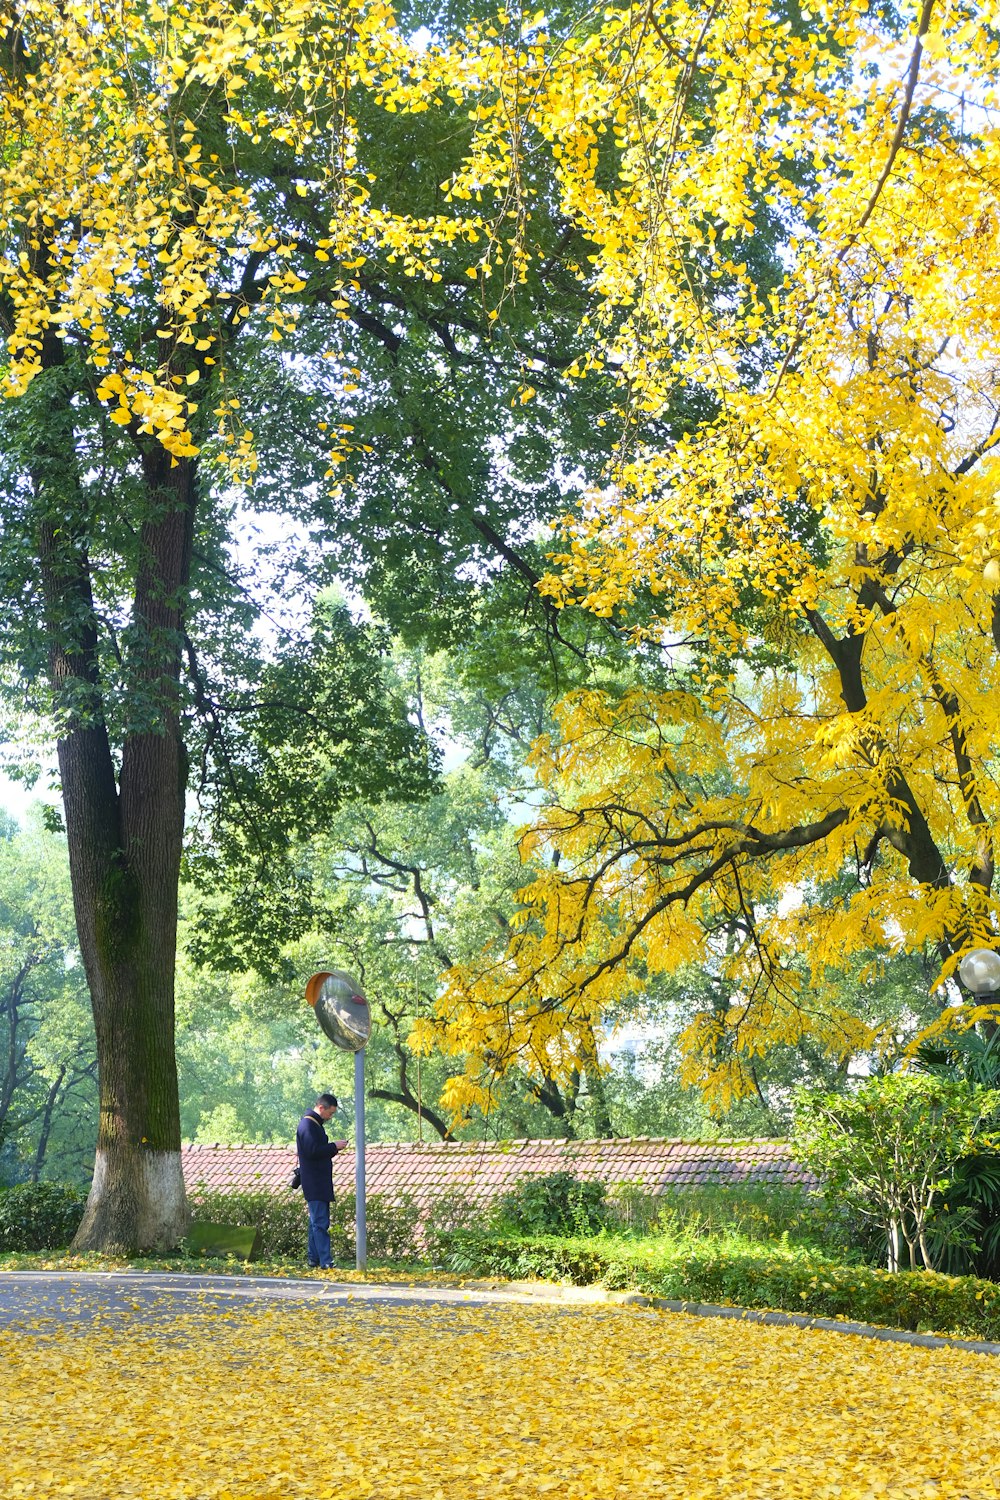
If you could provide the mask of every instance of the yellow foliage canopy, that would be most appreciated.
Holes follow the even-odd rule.
[[[596,294],[590,364],[619,371],[624,432],[613,469],[566,521],[546,589],[560,604],[575,600],[631,632],[658,687],[619,695],[586,692],[561,705],[558,739],[535,750],[548,805],[524,844],[530,868],[519,925],[505,951],[453,975],[439,1017],[447,1045],[478,1052],[452,1096],[455,1107],[488,1099],[488,1072],[513,1056],[544,1056],[555,1073],[587,1057],[609,1003],[646,972],[672,972],[692,958],[711,964],[735,995],[728,1015],[703,1015],[688,1034],[689,1072],[721,1100],[748,1089],[748,1063],[773,1043],[809,1036],[840,1057],[877,1039],[839,1006],[829,980],[852,954],[885,948],[937,951],[946,979],[963,949],[994,940],[1000,914],[993,888],[1000,714],[1000,278],[1000,36],[966,0],[925,0],[904,7],[901,30],[862,0],[816,0],[796,27],[778,7],[750,0],[724,7],[674,0],[662,6],[611,7],[596,30],[553,45],[540,62],[499,49],[494,65],[509,109],[479,127],[475,173],[500,160],[522,216],[530,206],[531,178],[517,170],[518,150],[550,151],[565,210],[595,242],[586,275]],[[754,247],[769,225],[779,239],[779,283],[758,277]],[[679,402],[697,390],[705,416],[680,436],[662,436]],[[712,936],[724,922],[738,937],[725,948]],[[516,90],[518,131],[508,128]]]
[[[33,0],[0,12],[5,86],[0,101],[0,276],[9,356],[2,391],[16,400],[44,366],[51,341],[72,344],[94,369],[93,395],[114,423],[183,461],[199,451],[209,390],[217,443],[236,472],[253,473],[253,441],[223,386],[228,342],[246,317],[266,318],[275,341],[294,332],[299,294],[333,260],[339,280],[325,290],[337,317],[348,310],[352,271],[377,244],[409,274],[434,278],[441,243],[468,245],[470,275],[495,288],[493,319],[526,272],[534,195],[551,194],[593,247],[577,273],[593,294],[590,352],[573,373],[612,368],[621,380],[623,433],[615,466],[567,523],[546,589],[620,622],[658,673],[656,691],[581,695],[561,707],[559,740],[537,747],[537,770],[550,804],[525,846],[533,871],[509,948],[451,979],[436,1034],[471,1067],[451,1088],[454,1109],[488,1100],[488,1076],[518,1053],[554,1076],[593,1060],[607,1004],[643,970],[670,972],[694,958],[717,965],[738,999],[727,1016],[704,1017],[691,1038],[692,1070],[721,1095],[747,1087],[746,1060],[773,1042],[810,1034],[841,1055],[871,1040],[828,991],[828,976],[852,953],[881,946],[936,947],[948,972],[960,950],[993,935],[1000,574],[997,528],[1000,202],[1000,43],[973,0],[911,0],[898,26],[865,0],[814,0],[800,15],[762,0],[617,4],[556,35],[541,16],[472,25],[453,43],[416,47],[381,0],[196,5],[190,0],[125,0],[117,7]],[[387,112],[465,107],[470,141],[432,219],[379,209],[352,108],[362,90]],[[282,206],[301,196],[315,205],[326,231],[306,244]],[[780,238],[777,281],[757,276],[754,240],[765,231]],[[703,417],[678,437],[673,414],[695,392]],[[711,938],[723,918],[741,935],[725,952]],[[852,870],[848,895],[821,896]]]
[[[226,350],[245,318],[264,320],[275,342],[292,336],[307,280],[333,261],[342,277],[325,275],[323,299],[343,318],[355,272],[373,246],[387,247],[409,273],[439,280],[433,248],[475,231],[472,218],[449,212],[434,220],[392,213],[373,203],[371,166],[358,160],[358,129],[350,106],[361,92],[387,103],[419,55],[400,33],[390,7],[365,0],[204,5],[187,0],[125,0],[118,6],[33,0],[18,6],[0,5],[0,290],[9,360],[0,380],[0,395],[17,399],[52,361],[45,358],[46,340],[77,349],[94,369],[93,393],[113,422],[181,459],[197,455],[213,425],[198,405],[212,389],[218,438],[236,472],[254,472],[253,444],[233,402],[221,398]],[[433,52],[422,59],[412,107],[437,98],[444,72]],[[285,205],[308,197],[320,228],[306,241]]]

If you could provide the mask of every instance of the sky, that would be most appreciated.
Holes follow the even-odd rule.
[[[7,780],[6,775],[0,774],[0,808],[22,823],[29,804],[37,795],[36,790],[28,790],[12,781]]]
[[[44,780],[40,779],[33,788],[26,788],[23,784],[12,782],[0,772],[0,808],[23,824],[29,807],[34,801],[43,800],[58,804],[58,797],[47,790]]]

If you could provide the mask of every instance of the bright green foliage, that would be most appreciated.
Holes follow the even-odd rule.
[[[0,834],[0,1147],[0,1179],[54,1175],[63,1180],[82,1179],[92,1164],[92,1121],[96,1104],[94,1035],[84,974],[77,943],[64,839],[45,830],[38,809],[23,831],[10,824]]]
[[[501,1227],[528,1234],[569,1234],[584,1235],[602,1229],[606,1221],[606,1187],[600,1180],[582,1180],[565,1171],[539,1176],[525,1176],[497,1200],[490,1217]]]
[[[644,1237],[658,1236],[692,1247],[709,1245],[729,1250],[746,1248],[746,1243],[794,1245],[842,1262],[868,1258],[860,1227],[841,1207],[814,1190],[797,1185],[749,1184],[737,1186],[707,1185],[672,1189],[654,1198],[645,1196],[633,1207],[620,1191],[615,1194],[615,1208],[628,1209],[633,1231]]]
[[[826,1192],[886,1230],[889,1270],[901,1270],[904,1242],[910,1270],[921,1264],[932,1270],[939,1262],[941,1240],[962,1235],[967,1225],[948,1222],[948,1191],[960,1162],[997,1146],[995,1128],[1000,1110],[1000,1091],[934,1076],[896,1074],[867,1079],[849,1095],[802,1094],[796,1116],[795,1149],[800,1159],[821,1177]]]
[[[817,1317],[845,1319],[907,1330],[945,1333],[1000,1342],[1000,1285],[972,1277],[951,1277],[928,1271],[892,1273],[860,1265],[844,1265],[809,1252],[772,1245],[734,1250],[709,1245],[696,1249],[646,1242],[545,1237],[505,1237],[468,1234],[453,1237],[446,1259],[451,1268],[463,1274],[498,1275],[516,1279],[534,1277],[641,1292],[683,1302],[781,1310]]]
[[[967,1227],[968,1244],[944,1243],[940,1269],[955,1272],[973,1271],[1000,1280],[1000,1154],[984,1151],[961,1162],[949,1190],[949,1219],[961,1216]],[[985,1037],[972,1030],[949,1035],[942,1045],[921,1047],[916,1056],[915,1065],[937,1076],[965,1079],[968,1083],[996,1089],[1000,1084],[1000,1029]]]
[[[57,1183],[24,1183],[0,1190],[0,1253],[63,1248],[70,1243],[83,1214],[84,1197],[77,1188]]]
[[[472,644],[466,650],[437,654],[399,649],[384,666],[387,697],[405,699],[421,734],[454,764],[426,799],[405,801],[402,774],[385,800],[357,796],[317,817],[328,785],[320,774],[315,794],[284,781],[285,800],[265,822],[274,866],[251,879],[253,861],[243,836],[227,841],[218,863],[208,854],[198,880],[203,887],[181,938],[190,954],[225,968],[253,967],[262,978],[225,980],[219,972],[200,978],[182,963],[179,1005],[188,1018],[179,1042],[184,1133],[203,1139],[281,1139],[288,1131],[290,1081],[350,1091],[349,1060],[314,1051],[312,1017],[301,1002],[302,979],[311,971],[334,964],[356,974],[375,1007],[375,1029],[368,1055],[369,1096],[375,1106],[368,1125],[378,1138],[417,1134],[448,1136],[454,1129],[512,1136],[607,1133],[611,1125],[601,1112],[603,1081],[598,1071],[557,1084],[534,1058],[512,1072],[485,1112],[476,1111],[457,1128],[441,1101],[456,1061],[436,1051],[418,1057],[409,1046],[415,1023],[432,1015],[441,972],[471,956],[512,921],[520,875],[513,818],[534,792],[525,760],[530,742],[547,724],[547,691],[512,663],[488,663]],[[368,738],[369,758],[336,784],[338,794],[356,790],[370,763],[386,764],[377,741]],[[185,1082],[212,1075],[209,1092]],[[235,1017],[240,1016],[252,1045],[244,1046]],[[275,1106],[284,1097],[284,1126]]]
[[[324,600],[314,612],[309,639],[291,642],[278,662],[262,664],[258,681],[239,680],[218,692],[209,722],[193,738],[193,749],[204,748],[203,777],[199,793],[207,815],[193,827],[185,864],[186,874],[202,897],[199,923],[188,934],[189,949],[196,959],[231,971],[255,968],[271,976],[292,977],[288,963],[281,960],[281,945],[309,931],[323,902],[301,850],[309,837],[326,832],[347,803],[386,797],[415,803],[434,788],[436,755],[423,730],[408,719],[408,702],[391,669],[387,631],[355,622],[346,608]]]

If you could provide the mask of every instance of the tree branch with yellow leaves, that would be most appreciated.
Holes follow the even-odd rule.
[[[449,977],[440,1024],[499,1055],[535,1045],[555,1071],[575,1065],[574,1037],[630,993],[638,1006],[651,977],[693,962],[725,975],[734,1000],[728,1015],[705,1017],[702,1036],[732,1034],[744,1059],[805,1033],[833,1049],[874,1047],[864,1027],[808,1005],[853,954],[880,949],[938,953],[940,997],[964,949],[1000,940],[993,853],[1000,798],[994,770],[1000,739],[996,384],[1000,381],[1000,308],[995,271],[1000,213],[1000,43],[970,0],[943,9],[921,0],[891,18],[865,5],[819,0],[805,25],[752,0],[724,7],[674,2],[612,9],[601,32],[566,58],[556,46],[538,67],[530,121],[540,154],[551,151],[567,210],[596,243],[584,276],[599,297],[588,367],[619,370],[625,436],[608,471],[591,479],[555,544],[545,594],[616,621],[633,634],[643,689],[594,691],[563,703],[557,736],[535,750],[544,808],[523,842],[526,876],[520,922],[506,946]],[[683,391],[700,390],[708,414],[666,443],[656,425]],[[772,285],[758,271],[763,219],[780,226],[783,275]],[[733,1079],[714,1071],[691,1033],[691,1076],[723,1090]],[[730,912],[741,911],[745,937],[725,952],[712,934]],[[484,118],[475,161],[502,128]],[[678,60],[697,56],[696,82]]]

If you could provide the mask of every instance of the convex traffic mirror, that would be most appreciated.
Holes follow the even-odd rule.
[[[356,980],[345,971],[318,971],[308,980],[305,991],[306,1000],[314,1007],[317,1022],[329,1039],[338,1047],[355,1053],[364,1049],[371,1035],[371,1016],[368,1002]]]

